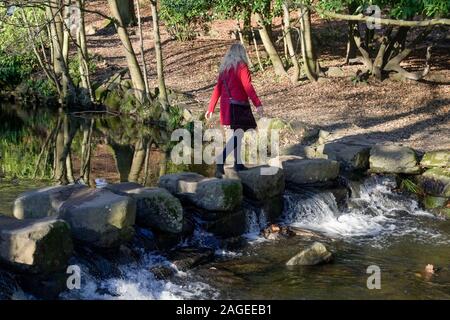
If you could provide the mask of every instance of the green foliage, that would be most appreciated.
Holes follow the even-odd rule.
[[[44,79],[35,79],[31,78],[26,81],[27,86],[30,88],[33,93],[35,93],[40,96],[47,97],[51,97],[56,95],[57,91],[53,82],[52,82],[46,78]]]
[[[12,89],[23,81],[28,79],[37,66],[37,60],[30,47],[29,38],[27,29],[23,27],[22,14],[21,9],[17,9],[11,14],[7,14],[7,8],[0,8],[0,88]],[[44,20],[43,11],[37,9],[33,10],[28,8],[23,10],[29,22],[38,25]],[[48,40],[44,32],[40,31],[39,35],[44,42]]]
[[[345,12],[349,7],[358,8],[356,12],[361,12],[365,8],[370,5],[376,5],[380,7],[382,11],[387,13],[389,17],[399,19],[411,19],[417,16],[432,17],[441,17],[448,16],[450,11],[450,2],[447,0],[320,0],[317,5],[318,9],[339,12]],[[351,12],[349,13],[354,14],[355,12]]]
[[[78,56],[75,57],[69,60],[69,65],[68,63],[69,70],[69,74],[75,85],[75,86],[79,86],[81,82],[80,65],[80,60]],[[89,73],[91,74],[95,72],[97,68],[97,66],[94,60],[90,56],[88,64]]]
[[[25,79],[29,77],[33,70],[35,66],[34,61],[34,57],[28,54],[16,55],[11,55],[5,52],[0,51],[0,89],[4,88],[8,89],[12,89],[19,84]]]
[[[161,18],[164,21],[169,32],[173,37],[180,41],[185,41],[193,39],[196,37],[198,29],[208,29],[208,24],[212,18],[209,12],[212,6],[211,1],[207,0],[161,0],[160,14]]]
[[[402,189],[408,192],[419,195],[423,195],[424,193],[424,191],[414,182],[410,179],[403,179],[401,183],[401,189]]]

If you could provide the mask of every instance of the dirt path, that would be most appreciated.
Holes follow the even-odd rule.
[[[366,135],[381,141],[393,141],[406,144],[421,150],[450,149],[450,39],[433,50],[432,70],[425,80],[421,82],[371,81],[355,85],[350,80],[360,66],[343,66],[345,53],[345,25],[341,23],[316,22],[314,26],[322,42],[321,62],[324,67],[340,67],[334,77],[321,79],[318,83],[303,82],[294,87],[288,81],[279,81],[270,69],[253,75],[253,81],[264,105],[268,116],[280,117],[288,120],[295,119],[334,132],[336,136]],[[232,42],[229,32],[234,28],[234,22],[230,21],[214,22],[209,36],[201,36],[197,40],[183,43],[172,41],[163,27],[162,33],[167,85],[171,88],[188,94],[198,101],[198,106],[194,112],[199,112],[206,108],[217,75],[217,71],[222,57]],[[116,34],[101,31],[88,38],[92,52],[104,58],[95,77],[100,78],[107,77],[125,65],[122,49]],[[149,68],[149,77],[155,78],[155,62],[152,38],[151,19],[144,19],[145,55]],[[411,68],[423,68],[423,49],[407,62]],[[89,13],[87,24],[100,27],[102,23],[102,19]],[[106,1],[95,1],[95,9],[108,13]],[[132,40],[138,53],[138,38],[134,30]],[[150,16],[148,8],[144,8],[143,16]]]

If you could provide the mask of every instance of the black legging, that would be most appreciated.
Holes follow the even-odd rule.
[[[222,163],[217,163],[220,164],[225,164],[226,162],[227,157],[231,154],[232,151],[234,151],[234,164],[243,164],[243,162],[241,156],[241,143],[243,136],[239,134],[234,134],[227,143],[222,153],[221,158]]]

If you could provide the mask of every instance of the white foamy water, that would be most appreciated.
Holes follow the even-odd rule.
[[[338,210],[335,198],[331,192],[320,192],[312,190],[306,190],[300,194],[288,193],[285,197],[285,219],[287,223],[297,227],[318,231],[330,236],[343,238],[348,241],[366,239],[384,241],[386,236],[395,237],[409,235],[414,235],[418,240],[433,239],[440,241],[449,241],[445,236],[420,224],[420,219],[435,219],[433,215],[420,209],[417,201],[395,193],[391,191],[392,185],[387,181],[381,181],[377,179],[368,179],[361,187],[357,198],[350,200],[348,209],[343,212]]]
[[[245,235],[244,234],[245,238],[251,242],[256,242],[254,241],[260,242],[266,239],[260,236],[261,230],[267,227],[268,223],[267,216],[264,210],[260,209],[262,210],[255,211],[257,210],[249,210],[247,213],[247,231]]]
[[[154,265],[170,264],[161,257],[147,253],[140,262],[122,266],[119,268],[122,274],[120,277],[115,277],[108,279],[98,279],[88,272],[89,270],[80,266],[82,270],[82,284],[79,290],[75,289],[62,294],[60,298],[67,299],[104,300],[118,299],[127,300],[170,300],[193,299],[213,299],[218,297],[218,292],[207,284],[200,282],[196,282],[189,280],[188,273],[176,271],[175,277],[169,281],[167,280],[158,280],[150,270]]]

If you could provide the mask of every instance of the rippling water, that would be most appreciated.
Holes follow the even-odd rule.
[[[317,231],[330,238],[324,242],[335,255],[335,261],[331,264],[321,266],[289,268],[284,263],[312,242],[298,237],[277,241],[264,241],[258,234],[259,229],[267,224],[264,214],[251,213],[248,218],[248,232],[246,236],[251,242],[244,250],[234,251],[222,249],[215,237],[200,229],[196,229],[194,239],[183,245],[207,246],[215,248],[218,261],[188,272],[176,271],[175,276],[167,280],[156,279],[150,269],[156,265],[167,265],[173,268],[164,258],[154,253],[145,252],[138,261],[118,266],[119,274],[98,278],[88,267],[79,261],[82,271],[82,288],[64,293],[62,299],[212,299],[216,298],[241,299],[450,299],[450,222],[441,220],[420,209],[416,201],[390,191],[392,187],[388,180],[367,179],[361,186],[360,190],[349,202],[349,207],[340,211],[332,193],[308,189],[297,193],[286,192],[285,200],[284,223]],[[0,211],[8,214],[14,199],[19,193],[34,186],[25,183],[18,186],[0,184]],[[381,268],[381,290],[367,290],[367,266],[376,265]],[[427,278],[420,272],[430,263],[441,269],[434,277]]]

